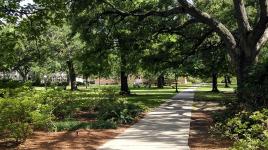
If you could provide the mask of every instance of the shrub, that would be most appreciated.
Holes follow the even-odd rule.
[[[125,124],[133,122],[139,115],[147,109],[147,108],[141,105],[133,104],[126,101],[127,100],[123,98],[115,99],[117,98],[114,98],[110,99],[105,99],[101,101],[100,102],[99,107],[101,107],[98,112],[98,118],[100,118],[100,120],[111,120],[120,124]]]
[[[51,129],[51,130],[56,132],[66,130],[71,131],[76,130],[80,128],[88,128],[86,127],[91,125],[88,123],[84,123],[79,121],[71,120],[67,120],[65,121],[61,121],[55,122],[51,125],[53,125]]]
[[[92,129],[113,129],[117,128],[117,123],[111,120],[97,120],[97,121],[92,123],[91,126]]]
[[[9,88],[13,89],[22,87],[23,86],[27,86],[29,87],[33,84],[29,81],[25,82],[12,80],[0,80],[0,88]]]
[[[38,104],[33,101],[28,97],[23,97],[21,98],[4,98],[0,99],[0,133],[4,134],[4,138],[9,138],[14,139],[18,142],[20,141],[24,141],[26,138],[32,131],[35,127],[38,128],[44,128],[48,126],[48,124],[52,117],[49,115],[50,107],[43,105]]]
[[[251,68],[251,71],[248,78],[246,83],[247,83],[244,88],[245,92],[244,99],[246,99],[249,106],[252,106],[256,108],[266,106],[268,106],[268,61],[267,59],[264,63],[260,63]]]
[[[57,119],[61,119],[70,118],[75,114],[75,112],[82,109],[83,110],[89,111],[93,110],[96,106],[98,101],[99,101],[99,97],[91,97],[86,93],[73,92],[69,91],[62,90],[58,89],[60,90],[50,90],[42,94],[42,97],[40,103],[48,104],[49,105],[53,106],[53,115],[56,116]]]
[[[95,122],[83,122],[72,120],[65,120],[67,121],[63,121],[53,122],[52,126],[50,130],[55,132],[67,130],[70,131],[74,131],[78,129],[109,129],[113,129],[117,128],[117,123],[110,120],[98,120]]]
[[[247,111],[243,111],[236,114],[232,116],[229,114],[226,120],[221,120],[221,122],[217,122],[211,130],[213,133],[220,134],[236,141],[234,144],[233,149],[239,150],[246,149],[252,150],[255,149],[267,149],[268,147],[268,109],[263,109],[260,111],[253,111],[255,112]]]

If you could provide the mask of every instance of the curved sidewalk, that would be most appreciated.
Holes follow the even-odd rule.
[[[101,146],[98,150],[189,150],[188,142],[190,126],[192,105],[193,100],[194,96],[194,92],[195,88],[191,88],[183,91],[173,97],[165,103],[151,112],[147,114],[145,118],[144,118],[120,135]]]

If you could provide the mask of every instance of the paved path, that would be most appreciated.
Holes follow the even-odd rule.
[[[99,150],[189,150],[188,141],[190,125],[191,117],[192,104],[194,96],[194,88],[190,89],[187,89],[173,97],[168,101],[153,111],[147,114],[146,117],[128,129],[123,133],[115,138],[109,141],[99,148]]]

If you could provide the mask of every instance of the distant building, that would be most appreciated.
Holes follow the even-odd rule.
[[[0,72],[0,79],[9,79],[18,81],[23,80],[23,79],[17,71],[14,71],[10,72]]]

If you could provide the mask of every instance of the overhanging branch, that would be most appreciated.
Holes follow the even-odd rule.
[[[260,12],[260,17],[259,21],[250,35],[248,40],[253,41],[253,45],[256,44],[254,45],[258,44],[257,45],[258,50],[268,39],[268,36],[266,30],[267,30],[268,22],[268,0],[259,0]]]
[[[208,14],[204,12],[201,11],[191,4],[185,0],[178,0],[179,4],[180,3],[187,13],[199,20],[201,22],[207,25],[213,29],[214,31],[218,33],[228,47],[228,50],[231,56],[234,58],[236,57],[237,53],[235,50],[237,46],[237,44],[235,38],[232,34],[222,23],[217,20],[213,18]]]

